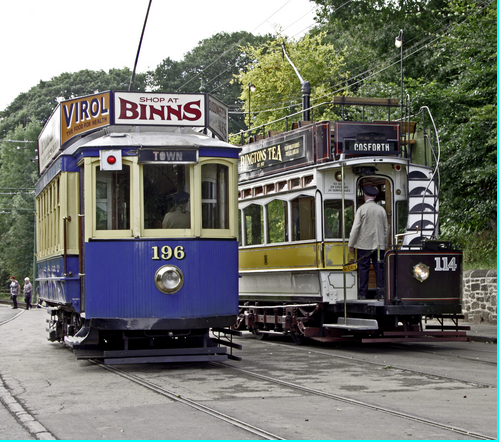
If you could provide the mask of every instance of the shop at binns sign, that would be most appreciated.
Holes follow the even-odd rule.
[[[228,109],[226,105],[208,94],[185,94],[142,92],[118,92],[109,91],[93,95],[76,98],[61,102],[56,108],[44,127],[38,139],[39,157],[39,169],[40,173],[65,149],[82,135],[86,133],[114,125],[151,126],[169,126],[201,128],[205,134],[211,134],[224,141],[228,141]]]

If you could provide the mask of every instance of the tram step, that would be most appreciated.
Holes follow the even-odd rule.
[[[356,330],[378,330],[378,324],[377,320],[372,319],[356,318],[346,318],[346,323],[344,317],[340,317],[337,324],[324,324],[323,327],[326,328],[336,328]]]

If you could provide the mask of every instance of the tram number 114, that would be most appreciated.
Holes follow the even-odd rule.
[[[172,247],[166,245],[162,247],[152,246],[153,254],[152,260],[169,260],[173,257],[177,259],[177,260],[181,260],[185,258],[185,252],[183,246],[177,246],[172,249]]]
[[[451,271],[449,270],[456,271],[458,267],[458,266],[456,262],[456,258],[454,256],[449,263],[449,258],[447,257],[435,257],[435,271]]]

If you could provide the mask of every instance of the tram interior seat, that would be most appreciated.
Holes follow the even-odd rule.
[[[292,130],[293,130],[307,126],[312,124],[312,122],[310,121],[299,121],[297,122],[293,122],[292,125]]]
[[[271,137],[278,135],[283,133],[283,131],[277,131],[272,130],[268,131],[268,136]]]
[[[264,135],[253,135],[255,136],[251,136],[249,142],[252,143],[257,141],[262,140],[265,138]]]

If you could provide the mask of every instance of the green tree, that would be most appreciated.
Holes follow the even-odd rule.
[[[394,43],[395,37],[403,30],[404,53],[418,52],[455,20],[453,15],[440,13],[445,7],[447,0],[315,0],[318,6],[317,19],[320,24],[314,32],[326,32],[325,41],[334,43],[335,47],[344,50],[346,68],[349,73],[349,81],[338,85],[345,90],[348,86],[351,93],[356,94],[364,81],[374,75],[379,82],[390,83],[400,75],[399,67],[400,51],[395,50]],[[424,57],[415,57],[404,69],[406,76],[417,78],[425,71]]]
[[[256,127],[284,117],[294,112],[299,112],[302,107],[302,98],[300,81],[292,66],[283,55],[282,44],[285,44],[286,52],[304,80],[310,82],[311,87],[310,104],[327,94],[331,84],[341,80],[346,74],[343,70],[343,57],[337,53],[332,44],[323,44],[322,39],[324,35],[320,34],[312,37],[307,35],[299,41],[287,41],[281,36],[263,45],[255,47],[250,45],[242,48],[254,61],[248,65],[247,69],[241,71],[236,79],[242,90],[240,98],[245,102],[244,108],[248,115],[251,107],[251,127]],[[331,108],[322,108],[314,111],[313,118],[318,121],[326,116],[331,117]],[[286,129],[286,121],[281,122],[265,128],[280,131]],[[250,83],[256,86],[256,90],[250,94],[249,87]],[[302,120],[301,115],[297,115],[294,120]]]
[[[19,95],[5,110],[0,112],[0,137],[5,138],[7,132],[12,131],[20,124],[25,126],[30,122],[38,122],[43,126],[57,106],[58,100],[65,100],[108,90],[128,90],[131,74],[128,68],[122,69],[112,69],[108,72],[100,71],[81,70],[75,73],[64,73],[47,81],[41,81],[27,92]],[[139,74],[135,76],[134,90],[146,90],[146,74]]]
[[[20,125],[14,130],[7,134],[9,141],[3,140],[0,144],[0,280],[2,284],[8,284],[9,277],[13,275],[20,280],[27,276],[31,278],[33,270],[34,234],[34,217],[35,207],[34,188],[38,177],[37,144],[36,140],[41,129],[41,125],[37,123],[29,123],[25,128]]]
[[[252,61],[249,54],[241,50],[242,45],[259,45],[269,40],[272,36],[255,36],[247,32],[240,32],[228,33],[222,32],[200,42],[196,47],[187,53],[182,61],[174,61],[167,57],[154,71],[149,72],[148,81],[154,90],[169,92],[189,92],[193,93],[206,92],[217,97],[233,111],[237,110],[243,105],[239,97],[240,93],[239,87],[231,82],[232,78],[236,74]],[[246,128],[243,114],[230,113],[229,132],[235,132]]]

